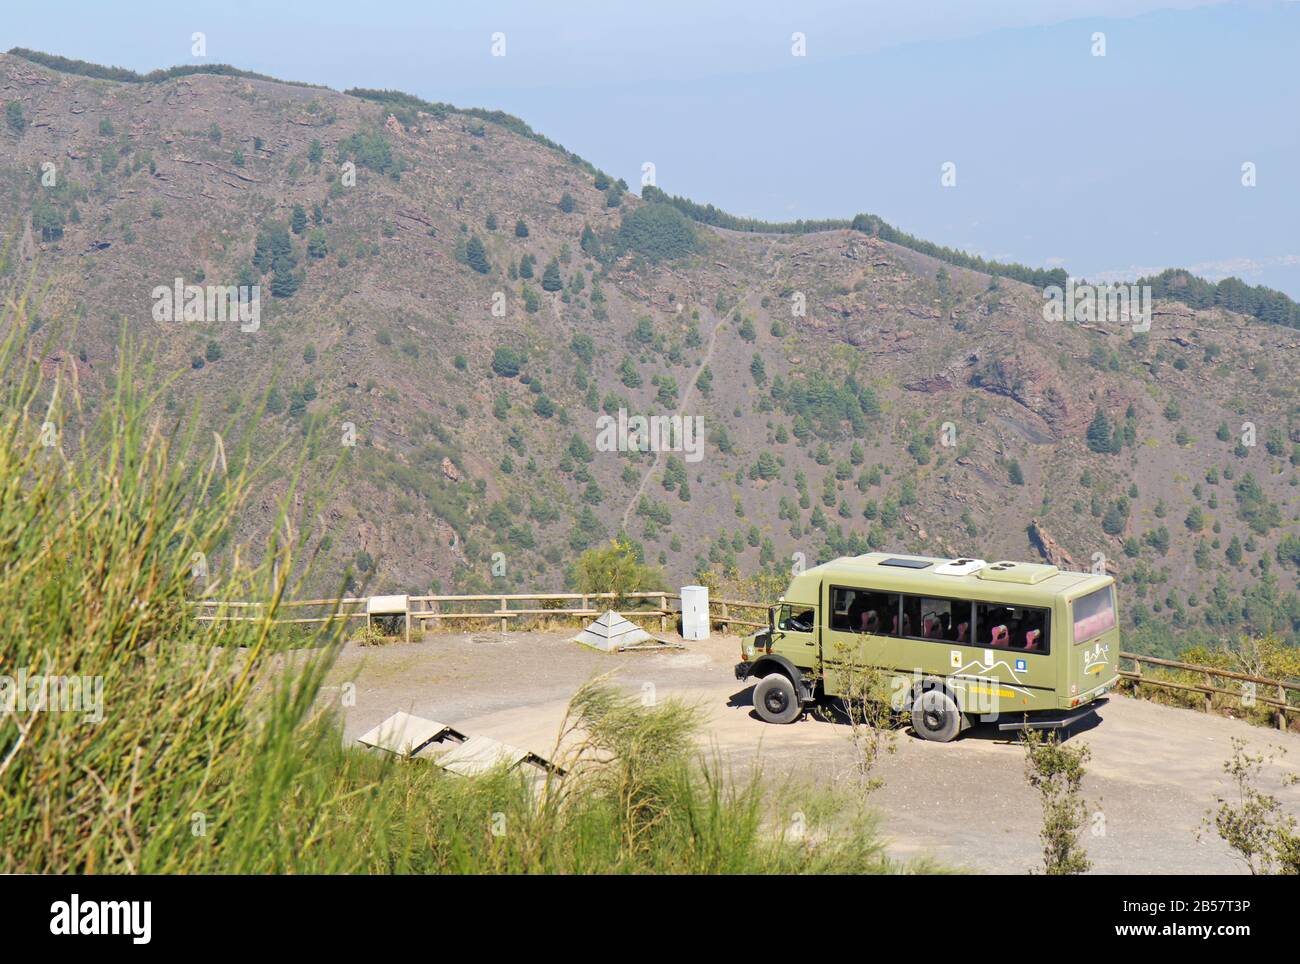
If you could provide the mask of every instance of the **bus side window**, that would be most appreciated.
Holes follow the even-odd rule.
[[[1011,612],[1007,607],[995,604],[978,603],[975,605],[977,630],[976,645],[984,647],[1004,648],[1008,646],[1011,638],[1010,621]]]
[[[941,627],[939,638],[969,644],[971,640],[972,622],[972,605],[969,601],[953,600],[923,600],[923,607],[937,615],[940,621]]]
[[[977,603],[975,607],[977,628],[977,646],[999,648],[1044,654],[1049,652],[1050,611],[1038,608]]]
[[[1029,608],[1022,611],[1022,616],[1016,637],[1013,641],[1013,647],[1021,648],[1028,652],[1041,653],[1046,654],[1049,650],[1050,622],[1050,611],[1041,609]]]
[[[784,631],[795,632],[811,632],[815,623],[815,609],[784,605],[781,610],[781,616],[778,628]]]
[[[857,626],[859,609],[858,593],[851,589],[832,587],[831,602],[830,628],[835,631],[846,632],[856,632],[860,631]]]
[[[877,592],[868,590],[832,587],[832,607],[830,627],[834,631],[886,635],[897,635],[896,626],[899,614],[899,594]]]
[[[971,604],[964,601],[933,597],[917,597],[905,596],[903,600],[903,615],[906,634],[912,638],[969,643],[971,624]]]
[[[867,592],[862,594],[862,604],[861,631],[881,635],[899,635],[898,624],[900,605],[900,595],[895,593]]]

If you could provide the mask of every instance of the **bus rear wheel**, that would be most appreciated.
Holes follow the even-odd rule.
[[[948,693],[938,688],[925,691],[914,702],[912,708],[912,725],[917,734],[927,740],[937,742],[949,742],[956,738],[963,728],[963,715],[959,708]]]
[[[792,681],[782,673],[774,672],[759,681],[754,688],[753,695],[754,708],[759,717],[766,722],[777,724],[787,724],[793,722],[800,715],[802,708],[796,689]]]

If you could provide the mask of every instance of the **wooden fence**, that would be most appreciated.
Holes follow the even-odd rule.
[[[636,603],[634,607],[621,609],[621,615],[631,619],[642,618],[658,619],[659,630],[666,631],[679,614],[680,606],[670,609],[669,600],[680,602],[681,594],[668,592],[601,593],[537,593],[449,595],[408,595],[408,609],[404,616],[405,636],[409,640],[412,625],[424,628],[429,621],[495,621],[503,633],[508,630],[511,620],[540,617],[589,619],[600,615],[613,605]],[[285,610],[330,609],[323,615],[277,617],[275,622],[281,624],[315,624],[368,618],[367,597],[345,597],[337,600],[325,599],[282,601],[278,607]],[[738,617],[736,611],[748,614],[756,610],[766,614],[768,604],[710,597],[710,621],[726,634],[732,626],[759,628],[767,626],[766,618],[759,620]],[[212,600],[192,601],[199,621],[210,622],[260,620],[266,604]],[[462,609],[475,603],[497,603],[497,609]],[[594,608],[596,602],[609,603],[601,608]]]
[[[1121,651],[1120,677],[1134,684],[1135,691],[1144,686],[1160,688],[1176,692],[1200,694],[1204,697],[1201,703],[1206,712],[1214,710],[1215,695],[1232,698],[1244,709],[1256,704],[1273,708],[1275,725],[1280,729],[1287,729],[1289,724],[1288,714],[1300,714],[1300,705],[1291,702],[1289,694],[1300,693],[1300,683],[1260,677],[1245,673]],[[1144,665],[1203,677],[1201,682],[1154,677],[1141,672]],[[1239,684],[1234,690],[1218,684],[1222,681],[1233,681]],[[1132,660],[1133,670],[1124,670],[1123,660]]]

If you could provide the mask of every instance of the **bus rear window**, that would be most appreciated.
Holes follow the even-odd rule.
[[[1113,601],[1113,586],[1108,586],[1073,601],[1073,638],[1075,643],[1081,643],[1115,627],[1115,613]]]

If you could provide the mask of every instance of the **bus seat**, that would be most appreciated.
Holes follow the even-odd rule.
[[[1025,636],[1025,650],[1034,650],[1038,649],[1038,642],[1041,635],[1041,630],[1035,629],[1029,631]]]
[[[999,647],[1004,647],[1008,645],[1009,639],[1009,633],[1006,625],[1000,625],[993,628],[992,633],[992,646]]]
[[[960,643],[966,643],[969,629],[969,622],[962,622],[958,623],[956,641]]]
[[[925,638],[938,638],[940,635],[941,624],[937,616],[933,614],[927,614],[922,621],[922,636]]]

